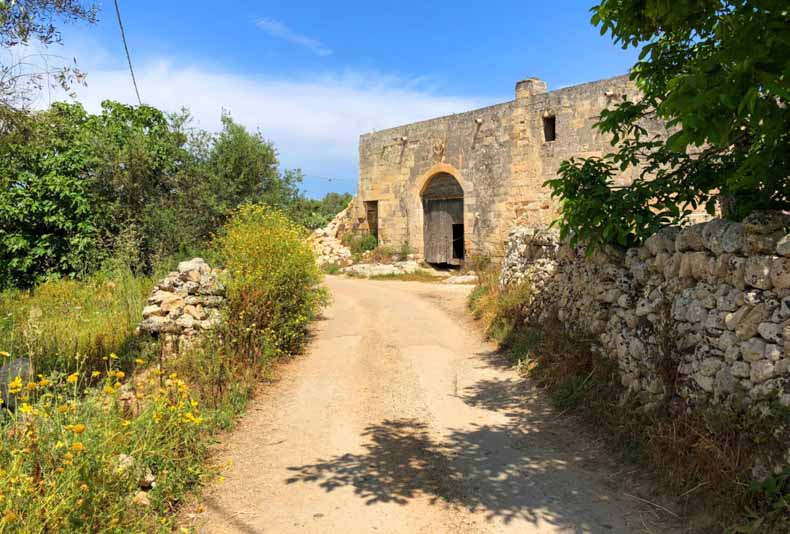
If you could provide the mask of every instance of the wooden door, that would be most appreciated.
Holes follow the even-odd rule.
[[[459,249],[456,235],[456,243],[454,248],[453,225],[463,225],[463,198],[449,199],[435,199],[423,198],[424,218],[424,251],[425,261],[429,263],[460,265],[464,255],[456,253]]]

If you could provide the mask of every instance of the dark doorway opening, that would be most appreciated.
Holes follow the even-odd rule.
[[[454,259],[463,260],[464,258],[464,224],[452,224],[452,234],[453,256]]]
[[[463,189],[455,178],[447,173],[439,173],[432,178],[422,193],[422,199],[424,219],[424,258],[427,263],[437,265],[444,264],[457,266],[462,264],[464,256],[463,226],[464,220],[464,197]]]
[[[378,242],[378,201],[364,201],[364,205],[365,207],[369,233],[375,237]]]
[[[556,120],[555,116],[543,117],[544,138],[545,142],[550,142],[556,140]]]

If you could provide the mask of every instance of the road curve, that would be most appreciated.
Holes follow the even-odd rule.
[[[334,300],[317,323],[307,352],[281,368],[281,376],[256,399],[238,427],[223,444],[218,461],[225,466],[224,481],[206,491],[199,531],[210,533],[474,533],[623,532],[664,532],[651,508],[624,492],[622,470],[576,428],[572,419],[554,414],[542,400],[540,394],[499,359],[463,311],[469,287],[394,281],[375,281],[326,277]]]

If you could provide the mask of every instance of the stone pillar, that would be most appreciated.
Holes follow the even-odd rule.
[[[518,82],[517,81],[515,90],[516,94],[516,100],[524,99],[537,94],[547,93],[547,86],[546,82],[538,78],[532,77]]]

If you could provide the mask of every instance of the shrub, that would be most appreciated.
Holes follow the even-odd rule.
[[[313,319],[326,299],[326,292],[318,287],[321,277],[313,252],[306,240],[306,230],[291,221],[280,211],[261,205],[246,205],[241,208],[226,226],[223,233],[217,240],[218,249],[227,270],[228,325],[230,338],[238,352],[254,362],[273,356],[295,351],[304,339],[307,323]]]
[[[351,250],[352,254],[359,254],[374,250],[378,245],[377,237],[369,233],[357,234],[349,234],[351,233],[343,235],[341,242]]]

